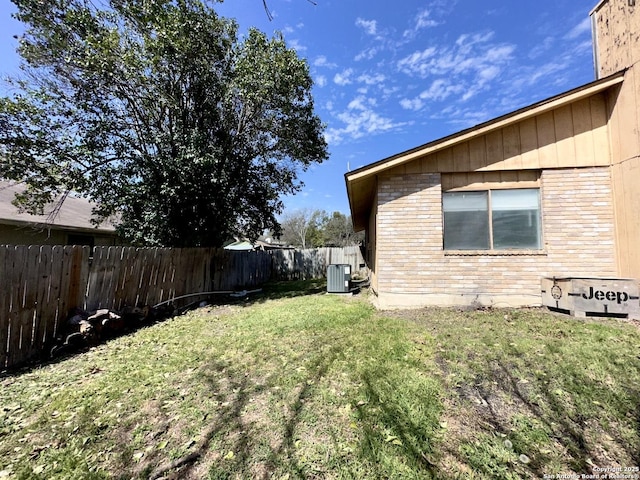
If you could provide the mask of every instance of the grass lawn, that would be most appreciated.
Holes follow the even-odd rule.
[[[541,478],[546,475],[596,472],[595,468],[633,468],[640,463],[640,331],[637,325],[617,319],[579,320],[535,310],[480,310],[433,309],[396,312],[376,312],[363,295],[349,298],[323,294],[324,286],[313,281],[271,285],[262,296],[241,304],[201,308],[50,364],[0,377],[0,478],[83,479],[103,478],[256,479],[482,478],[491,479]]]

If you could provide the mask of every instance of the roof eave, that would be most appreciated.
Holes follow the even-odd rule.
[[[469,140],[473,138],[558,108],[604,91],[623,82],[626,69],[614,74],[541,101],[523,108],[472,127],[386,158],[344,174],[354,230],[367,229],[366,209],[354,205],[354,182],[359,181],[369,182],[368,178],[373,178],[382,172]]]
[[[461,131],[378,161],[345,174],[346,183],[356,179],[381,172],[424,156],[469,140],[477,136],[483,135],[493,130],[498,129],[557,108],[603,91],[623,81],[625,70],[612,75],[542,101]]]

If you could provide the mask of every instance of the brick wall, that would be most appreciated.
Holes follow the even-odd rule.
[[[485,305],[531,305],[540,303],[540,277],[545,276],[616,276],[615,249],[610,175],[608,168],[547,170],[542,173],[541,185],[542,221],[544,250],[537,252],[519,253],[493,252],[459,255],[444,253],[442,246],[442,220],[440,174],[419,174],[386,176],[379,178],[377,228],[377,284],[378,302],[381,307],[428,305],[447,305],[479,303]]]

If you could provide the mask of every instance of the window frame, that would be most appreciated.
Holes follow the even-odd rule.
[[[542,190],[539,183],[532,185],[530,181],[522,185],[512,185],[502,187],[500,184],[488,185],[484,188],[475,185],[471,188],[453,188],[442,192],[442,248],[445,254],[456,255],[482,254],[487,255],[540,254],[544,254],[544,244],[542,218],[543,220],[542,207]],[[538,248],[522,248],[514,247],[499,249],[494,248],[494,234],[493,211],[492,192],[501,191],[512,191],[514,190],[533,190],[537,191],[538,231]],[[445,221],[444,196],[449,193],[486,193],[487,199],[487,210],[489,241],[489,249],[466,249],[462,248],[448,249],[445,246]]]

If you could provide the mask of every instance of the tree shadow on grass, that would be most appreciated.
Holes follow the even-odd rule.
[[[278,446],[272,450],[269,462],[272,470],[280,466],[301,478],[309,478],[309,473],[300,462],[295,453],[295,440],[298,428],[306,401],[313,395],[315,387],[327,374],[331,366],[339,354],[340,349],[339,345],[334,345],[326,355],[316,355],[309,364],[308,371],[313,372],[303,383],[287,408],[282,431],[282,440]],[[265,475],[262,479],[266,480],[269,476]]]
[[[461,402],[473,405],[467,415],[483,432],[491,437],[496,434],[510,441],[510,446],[517,457],[525,458],[525,462],[514,459],[510,462],[514,473],[533,474],[537,479],[549,474],[570,473],[566,471],[554,472],[549,469],[555,455],[562,451],[562,461],[576,474],[595,474],[594,466],[611,467],[601,452],[608,450],[619,455],[614,461],[621,462],[623,466],[640,464],[639,443],[629,444],[614,427],[604,430],[597,414],[585,411],[574,399],[587,397],[590,403],[597,404],[598,392],[607,391],[607,386],[590,378],[585,374],[575,373],[572,384],[580,386],[580,391],[573,391],[570,385],[559,386],[550,381],[537,380],[524,382],[516,367],[501,360],[494,359],[486,363],[484,376],[457,389]],[[637,434],[640,416],[640,393],[635,386],[627,386],[624,392],[610,392],[612,405],[607,405],[621,415],[625,405],[636,405],[626,415],[626,421],[631,421]],[[512,478],[510,473],[497,477],[494,467],[502,462],[496,458],[475,463],[468,453],[450,450],[449,453],[457,457],[462,464],[472,465],[473,470],[495,478]],[[609,443],[604,449],[597,441],[601,433],[609,436]],[[526,363],[519,371],[534,371],[537,366]],[[484,453],[488,456],[496,455],[497,450],[487,447]],[[497,440],[501,447],[503,442]]]
[[[412,473],[424,478],[438,478],[438,470],[434,461],[437,454],[436,446],[439,442],[438,434],[441,405],[433,390],[414,387],[408,390],[401,379],[381,368],[375,368],[364,373],[362,379],[364,396],[369,400],[366,404],[358,406],[358,412],[363,429],[363,436],[361,440],[361,455],[372,463],[391,465],[396,462],[409,468]]]
[[[315,387],[325,376],[340,353],[340,347],[336,345],[328,349],[317,348],[324,354],[317,354],[304,364],[307,375],[300,379],[296,387],[285,393],[288,397],[282,406],[282,416],[274,431],[264,432],[255,422],[260,420],[247,413],[247,409],[256,398],[265,394],[270,385],[276,382],[276,373],[261,377],[258,372],[250,372],[234,364],[217,360],[209,360],[200,369],[200,377],[210,393],[222,406],[213,412],[208,412],[208,425],[188,453],[175,461],[161,464],[148,474],[150,479],[164,478],[169,479],[197,478],[196,466],[200,475],[203,467],[208,469],[208,478],[215,479],[242,478],[271,478],[275,471],[286,472],[293,478],[318,478],[296,454],[296,440],[300,434],[299,430],[306,403],[314,394]],[[210,454],[214,441],[221,449],[212,463]],[[276,443],[268,444],[263,437],[268,435],[277,439]]]

